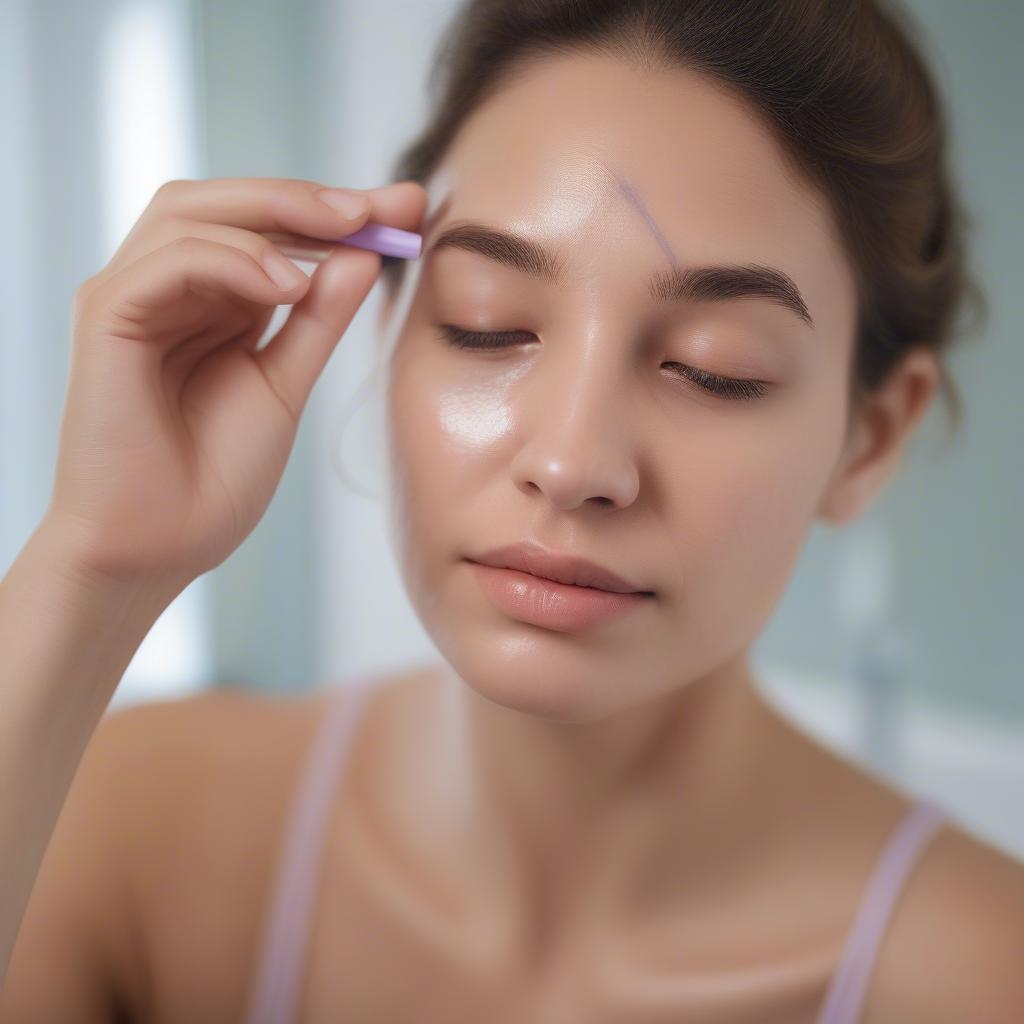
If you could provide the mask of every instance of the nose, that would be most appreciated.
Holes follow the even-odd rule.
[[[639,476],[632,435],[626,423],[621,379],[617,379],[611,359],[589,359],[590,366],[581,371],[578,359],[575,368],[547,366],[550,375],[543,385],[531,375],[521,383],[519,425],[521,442],[509,468],[516,486],[529,495],[541,494],[555,507],[566,512],[585,504],[622,510],[636,501],[639,489]]]

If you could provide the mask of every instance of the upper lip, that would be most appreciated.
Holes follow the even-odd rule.
[[[498,547],[473,557],[472,561],[498,568],[510,568],[562,583],[595,588],[618,593],[652,593],[640,586],[625,579],[609,569],[585,558],[549,551],[534,543],[528,541]]]

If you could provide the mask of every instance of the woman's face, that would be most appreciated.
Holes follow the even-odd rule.
[[[413,605],[445,660],[475,690],[500,703],[574,720],[594,719],[670,691],[742,660],[781,596],[843,451],[855,300],[853,279],[825,203],[789,168],[767,129],[734,98],[688,70],[640,72],[607,56],[578,54],[542,60],[489,99],[463,127],[442,166],[452,185],[449,200],[426,234],[424,252],[394,331],[388,386],[393,532],[400,568]],[[653,593],[626,614],[587,628],[555,629],[520,620],[495,605],[468,558],[519,540],[591,559]],[[708,266],[770,267],[779,295],[738,294],[737,279],[686,292],[683,271]],[[432,246],[450,227],[470,222],[519,236],[548,251],[525,262],[505,243]],[[475,332],[514,332],[496,349],[457,348],[441,331],[445,324]],[[703,390],[695,371],[767,385],[749,398],[715,394]]]

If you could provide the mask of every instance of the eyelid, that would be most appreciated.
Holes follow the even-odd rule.
[[[499,347],[492,342],[496,339],[528,337],[532,338],[537,337],[531,332],[523,330],[499,331],[489,331],[464,328],[449,324],[441,324],[440,328],[443,334],[454,344],[464,343],[467,347],[476,341],[481,348],[493,347]]]
[[[730,401],[751,401],[764,397],[771,388],[771,383],[755,378],[735,378],[718,374],[675,361],[670,361],[666,365],[679,367],[676,376],[692,383],[704,394]],[[525,335],[535,337],[530,331],[481,331],[462,328],[449,324],[440,324],[439,328],[442,339],[456,348],[481,351],[503,351],[506,346],[494,340]]]
[[[675,362],[667,364],[678,366],[685,372],[679,372],[679,376],[692,380],[705,391],[726,398],[738,400],[751,400],[763,397],[769,391],[771,386],[768,382],[754,378],[732,378],[713,373],[685,364]],[[700,381],[713,383],[713,387],[705,387]]]

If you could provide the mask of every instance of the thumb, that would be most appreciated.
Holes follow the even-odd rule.
[[[307,293],[294,305],[288,318],[274,337],[253,355],[269,384],[297,422],[312,390],[341,337],[378,277],[382,264],[380,255],[371,251],[340,245],[313,272]]]

